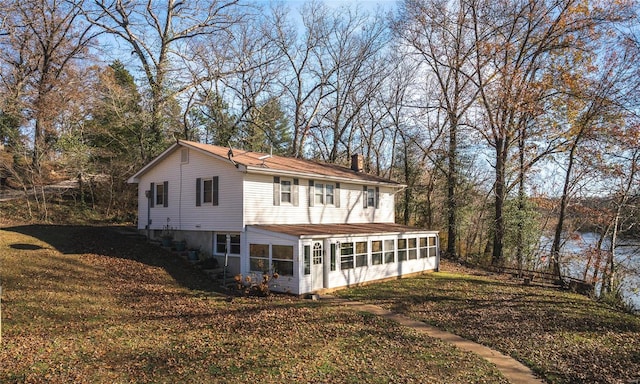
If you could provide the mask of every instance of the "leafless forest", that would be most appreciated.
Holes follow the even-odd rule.
[[[178,138],[345,165],[353,153],[364,154],[366,171],[400,181],[408,186],[398,197],[396,221],[441,230],[445,255],[470,262],[523,269],[544,269],[561,276],[565,242],[579,231],[594,233],[597,240],[583,256],[584,279],[598,283],[600,294],[616,294],[619,281],[627,274],[639,274],[616,257],[617,246],[638,236],[640,137],[639,125],[640,39],[638,4],[625,0],[400,0],[393,6],[333,6],[320,1],[272,3],[231,0],[5,0],[0,3],[0,175],[3,188],[22,192],[30,217],[46,221],[51,197],[42,187],[63,180],[79,180],[79,202],[109,217],[128,218],[135,209],[135,190],[124,180]],[[543,235],[552,240],[542,253],[539,247]]]

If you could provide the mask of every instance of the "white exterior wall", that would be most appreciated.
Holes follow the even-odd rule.
[[[367,242],[368,255],[367,256],[367,266],[359,267],[343,270],[340,269],[340,252],[337,251],[336,270],[328,272],[328,282],[326,282],[327,288],[334,288],[347,286],[365,282],[378,280],[426,271],[437,270],[439,263],[439,255],[437,250],[440,244],[436,239],[436,247],[432,248],[429,257],[425,258],[420,258],[418,252],[418,259],[398,261],[397,239],[423,237],[436,235],[414,234],[411,235],[401,236],[394,235],[349,237],[337,238],[331,239],[339,243],[346,242]],[[395,240],[394,263],[384,263],[377,265],[372,264],[371,240]]]
[[[246,256],[242,262],[242,270],[244,275],[251,274],[250,267],[249,244],[287,245],[293,247],[293,264],[294,276],[281,276],[277,279],[271,280],[270,287],[273,291],[284,292],[294,294],[300,294],[299,285],[299,277],[301,273],[301,266],[298,247],[299,242],[297,238],[281,234],[269,232],[270,233],[262,233],[257,231],[253,231],[249,229],[246,233]],[[260,278],[257,274],[253,278]]]
[[[246,174],[244,183],[245,199],[244,213],[245,219],[245,225],[272,224],[309,224],[368,223],[391,223],[395,221],[394,197],[392,188],[380,187],[380,199],[378,208],[369,207],[363,208],[363,188],[362,184],[340,183],[340,206],[328,205],[319,205],[309,206],[309,180],[300,178],[298,189],[299,202],[298,206],[286,203],[279,205],[274,205],[273,186],[273,176],[260,174]],[[313,179],[317,183],[334,183],[336,182]]]
[[[138,191],[138,212],[139,218],[138,229],[144,229],[147,223],[147,208],[148,202],[144,192],[150,188],[150,183],[161,184],[168,180],[168,207],[155,206],[150,209],[152,223],[149,229],[160,230],[167,225],[177,231],[232,231],[239,232],[243,231],[242,212],[243,185],[242,180],[243,174],[232,166],[189,148],[189,163],[181,163],[181,153],[179,149],[141,176]],[[196,207],[196,178],[209,178],[213,176],[219,176],[219,205],[203,204]]]
[[[352,236],[324,236],[316,238],[303,238],[267,231],[253,227],[247,227],[247,256],[249,243],[266,244],[292,245],[294,249],[294,276],[281,278],[273,282],[271,289],[275,291],[296,294],[304,294],[314,291],[314,272],[311,264],[311,274],[305,274],[304,255],[304,246],[309,246],[312,251],[315,243],[320,243],[323,250],[323,281],[318,281],[315,285],[316,289],[332,289],[420,272],[437,270],[439,266],[439,240],[437,232],[429,231],[406,234],[399,234],[395,233]],[[346,242],[367,242],[367,265],[341,270],[340,244]],[[372,254],[372,241],[393,240],[394,248],[394,262],[385,263],[383,249],[383,264],[373,265]],[[398,239],[416,239],[417,249],[417,258],[399,261],[398,254]],[[428,247],[428,257],[421,257],[419,239],[424,237],[433,238],[434,244]],[[331,244],[335,244],[336,249],[335,260],[335,270],[331,272]],[[249,264],[249,255],[243,262],[243,275],[251,275]]]
[[[242,173],[229,164],[198,152],[190,149],[189,164],[182,164],[182,179],[181,230],[196,230],[243,232],[244,228],[242,218],[243,192]],[[210,203],[204,203],[200,206],[196,206],[196,178],[210,179],[214,176],[219,176],[219,205],[215,206]]]
[[[312,249],[316,242],[321,242],[324,253],[324,288],[329,289],[342,287],[415,273],[437,270],[439,265],[439,241],[437,233],[431,232],[427,233],[416,233],[404,235],[391,234],[385,235],[368,235],[344,237],[338,237],[311,239],[301,239],[299,248],[300,276],[300,293],[313,292],[312,274],[304,275],[302,258],[305,244]],[[429,257],[421,258],[417,247],[417,259],[398,261],[397,239],[421,238],[421,237],[435,237],[435,246],[429,247]],[[340,244],[345,242],[367,242],[367,265],[343,270],[341,269]],[[383,255],[383,264],[373,265],[372,258],[372,247],[371,242],[375,240],[394,240],[394,262],[385,264]],[[331,259],[331,243],[336,244],[336,271],[330,271]]]

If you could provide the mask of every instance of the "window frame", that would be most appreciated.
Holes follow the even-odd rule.
[[[315,183],[314,186],[314,205],[325,205],[325,184],[323,183]]]
[[[278,273],[278,275],[285,276],[295,276],[294,261],[294,245],[271,244],[270,249],[271,247],[270,260],[272,269],[274,273]],[[290,255],[287,255],[287,257],[281,257],[281,253],[276,252],[276,248],[278,249],[282,248],[286,248],[290,251]],[[285,271],[281,268],[283,265],[287,265],[287,270]]]
[[[334,206],[335,206],[335,193],[336,189],[335,184],[331,183],[327,184],[326,182],[324,185],[325,192],[324,193],[325,200],[324,198],[325,204],[325,205]],[[331,193],[329,193],[329,189],[331,189]]]
[[[251,243],[249,245],[249,267],[250,271],[256,272],[267,273],[272,269],[270,259],[270,248],[269,244]],[[263,265],[260,269],[260,266],[255,263],[263,263]]]
[[[417,248],[417,239],[414,237],[412,237],[407,239],[407,259],[410,260],[414,260],[418,259]]]
[[[355,260],[354,260],[356,268],[368,267],[369,264],[368,259],[368,252],[369,250],[368,241],[355,241],[354,244],[354,254]],[[363,247],[364,249],[360,248]]]
[[[378,239],[376,240],[372,240],[371,243],[371,264],[374,265],[382,265],[384,262],[383,244],[383,240],[382,239]]]
[[[219,206],[219,176],[213,176],[209,178],[196,178],[196,198],[195,205],[197,206],[208,205]],[[210,182],[210,198],[207,202],[207,186]]]
[[[354,269],[355,253],[354,243],[349,241],[350,242],[344,242],[340,243],[340,270],[345,270]],[[347,250],[350,249],[350,253],[346,253],[345,250]]]
[[[213,202],[213,178],[210,178],[206,179],[202,179],[202,190],[201,194],[202,198],[202,203],[205,204],[212,204]],[[207,184],[209,185],[208,196],[209,199],[207,201]]]
[[[168,181],[157,183],[152,183],[153,187],[153,199],[151,207],[168,207]]]
[[[378,186],[372,187],[374,186],[363,185],[362,196],[362,203],[363,209],[372,208],[376,209],[379,208],[380,193],[380,189]]]
[[[240,233],[234,232],[214,232],[214,253],[218,255],[222,255],[227,254],[230,256],[240,256],[242,251],[242,238]],[[224,242],[220,242],[219,238],[224,235]],[[227,243],[226,239],[229,235],[229,243],[227,249]],[[224,251],[221,251],[220,248],[224,243]],[[232,252],[237,249],[237,253]],[[237,242],[234,241],[237,239]]]
[[[309,180],[308,189],[309,206],[328,206],[339,207],[339,192],[340,184],[338,183],[317,182],[314,180]]]
[[[398,239],[397,240],[397,255],[398,253],[397,261],[400,262],[407,261],[408,259],[407,250],[408,240],[405,238],[400,238]]]
[[[391,263],[395,263],[396,262],[395,251],[396,247],[396,243],[395,239],[385,239],[383,243],[383,247],[384,259],[385,264]]]

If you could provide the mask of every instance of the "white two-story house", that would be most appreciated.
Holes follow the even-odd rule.
[[[138,183],[138,228],[153,238],[160,236],[164,229],[171,229],[176,239],[186,240],[190,247],[198,247],[206,257],[214,257],[228,268],[230,274],[277,273],[279,277],[272,281],[272,290],[302,294],[439,269],[439,245],[438,232],[395,224],[395,197],[405,186],[396,182],[362,172],[362,159],[355,155],[350,168],[180,140],[174,144],[130,178],[129,183]]]

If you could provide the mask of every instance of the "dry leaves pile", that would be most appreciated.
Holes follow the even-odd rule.
[[[423,383],[505,382],[492,366],[474,355],[462,352],[375,316],[357,313],[347,308],[283,296],[264,298],[236,298],[231,301],[216,293],[214,284],[179,258],[139,240],[122,237],[110,228],[35,226],[0,229],[0,261],[3,291],[2,302],[2,343],[0,347],[0,382],[59,383],[194,382],[240,382]]]
[[[443,271],[452,270],[456,273],[445,272],[427,275],[420,278],[396,281],[346,292],[345,296],[373,302],[424,321],[499,350],[516,358],[552,383],[640,383],[640,318],[617,310],[583,296],[550,288],[523,285],[521,280],[514,280],[501,275],[489,275],[443,263]]]

